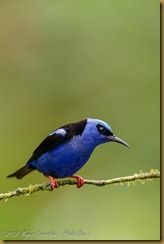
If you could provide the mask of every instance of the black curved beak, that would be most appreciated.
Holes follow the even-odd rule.
[[[119,138],[113,135],[112,136],[108,136],[108,139],[112,140],[111,141],[119,143],[129,148],[131,147],[126,143],[126,142]]]

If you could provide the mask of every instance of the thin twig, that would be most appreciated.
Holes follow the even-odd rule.
[[[122,185],[123,183],[127,183],[129,184],[133,182],[140,181],[143,183],[144,182],[147,180],[151,180],[155,179],[160,178],[160,172],[157,170],[152,169],[150,172],[143,173],[143,172],[138,173],[131,176],[120,177],[107,180],[86,180],[85,178],[84,183],[86,184],[98,186],[102,186],[114,184],[118,184],[118,183]],[[30,195],[35,192],[48,190],[46,191],[52,191],[51,184],[49,183],[45,183],[43,184],[31,185],[27,187],[21,188],[11,191],[7,193],[1,193],[0,196],[0,200],[7,200],[12,197],[22,196],[26,196]],[[59,180],[58,183],[59,187],[61,187],[67,185],[75,185],[78,183],[74,180]],[[55,188],[54,192],[56,190]]]

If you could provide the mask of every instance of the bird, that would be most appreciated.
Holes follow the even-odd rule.
[[[58,128],[48,135],[40,144],[34,151],[32,155],[24,166],[15,172],[7,176],[7,178],[14,177],[20,179],[31,172],[37,170],[45,176],[49,178],[52,190],[59,187],[58,183],[56,179],[61,178],[75,178],[77,181],[77,188],[83,187],[84,183],[84,179],[80,176],[74,174],[80,170],[89,159],[92,153],[97,146],[104,143],[111,142],[116,142],[121,144],[129,148],[130,147],[126,142],[119,138],[114,135],[112,130],[110,126],[105,122],[99,119],[88,118],[77,122],[67,124]]]

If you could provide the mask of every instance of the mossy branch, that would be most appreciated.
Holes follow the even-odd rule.
[[[97,186],[103,186],[115,184],[120,184],[127,183],[129,184],[137,181],[141,181],[143,183],[147,180],[153,180],[159,178],[160,178],[160,172],[157,170],[152,169],[150,172],[142,173],[144,172],[137,173],[131,176],[120,177],[107,180],[86,180],[85,178],[84,182],[85,184]],[[30,195],[35,192],[42,191],[52,191],[51,184],[49,183],[45,183],[43,184],[31,185],[27,187],[21,188],[11,191],[7,193],[1,193],[0,196],[0,200],[7,200],[12,197],[22,196],[26,196]],[[67,179],[69,180],[59,180],[58,183],[59,187],[61,187],[67,185],[76,185],[77,183],[77,181]],[[56,190],[58,189],[54,189],[54,191]]]

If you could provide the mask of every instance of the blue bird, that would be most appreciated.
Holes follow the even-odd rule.
[[[18,179],[20,179],[32,171],[36,169],[40,172],[44,174],[44,176],[48,177],[51,183],[52,189],[57,188],[58,184],[55,178],[62,178],[69,177],[77,179],[77,187],[79,188],[84,185],[84,179],[78,175],[74,175],[88,160],[96,146],[108,142],[117,142],[129,147],[127,143],[114,135],[110,126],[105,122],[101,120],[89,118],[78,122],[65,125],[57,129],[47,136],[35,150],[25,166],[15,172],[7,177],[15,177]]]

